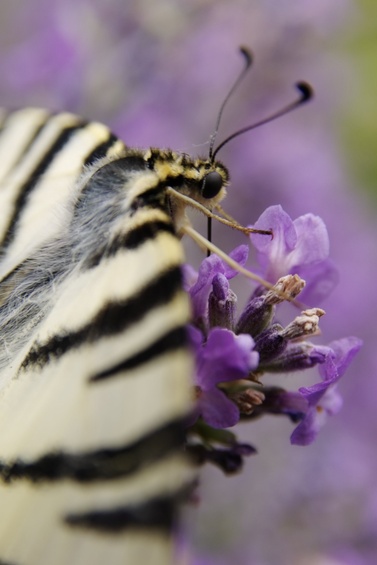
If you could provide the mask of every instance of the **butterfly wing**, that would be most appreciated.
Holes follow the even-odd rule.
[[[4,213],[0,227],[2,250],[0,294],[1,349],[0,354],[0,500],[0,562],[27,565],[151,563],[164,565],[174,562],[171,535],[177,508],[184,496],[191,472],[180,451],[184,440],[185,420],[190,409],[190,378],[193,364],[187,346],[185,326],[189,318],[189,305],[181,284],[182,247],[175,233],[164,199],[143,199],[144,164],[101,124],[85,123],[70,114],[50,115],[43,111],[31,109],[6,116],[0,138],[0,180],[0,208]],[[127,195],[136,182],[140,184],[140,197],[132,205]]]

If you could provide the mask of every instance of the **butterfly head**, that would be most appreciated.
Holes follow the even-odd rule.
[[[214,162],[207,160],[203,160],[199,166],[200,175],[201,197],[205,200],[211,200],[215,198],[220,201],[225,195],[226,187],[229,181],[229,174],[227,170],[221,162]]]
[[[151,149],[145,157],[148,163],[149,168],[153,169],[158,176],[161,182],[190,198],[198,202],[207,208],[211,208],[222,200],[226,195],[226,188],[229,183],[229,174],[227,169],[221,162],[206,158],[193,158],[186,154],[167,150],[164,151]]]

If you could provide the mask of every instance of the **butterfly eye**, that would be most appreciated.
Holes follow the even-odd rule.
[[[202,192],[202,196],[207,199],[210,199],[214,197],[219,193],[223,186],[224,182],[222,176],[216,171],[212,171],[205,176],[203,180]]]

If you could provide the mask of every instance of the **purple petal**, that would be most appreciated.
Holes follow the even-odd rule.
[[[328,262],[329,246],[329,241],[326,227],[321,218],[312,214],[303,215],[293,221],[281,206],[274,206],[269,208],[263,213],[254,226],[259,229],[272,229],[275,237],[269,239],[257,234],[251,234],[251,240],[258,251],[258,260],[261,266],[264,277],[271,282],[275,282],[280,277],[290,273],[299,275],[308,282],[307,288],[302,295],[302,299],[308,299],[312,301],[325,296],[331,291],[337,281],[337,275],[332,263]]]
[[[281,253],[285,254],[293,249],[297,243],[297,237],[293,222],[290,217],[283,209],[280,205],[276,205],[267,208],[261,215],[253,227],[257,229],[266,230],[273,229],[273,239],[260,234],[251,234],[250,237],[257,250],[264,253],[270,253],[279,255]]]
[[[250,234],[251,241],[258,251],[258,261],[261,266],[265,277],[273,283],[283,274],[288,274],[288,271],[285,272],[285,258],[289,253],[297,245],[297,237],[293,222],[288,214],[283,209],[279,204],[266,209],[259,218],[253,227],[263,230],[273,229],[273,238],[257,234]]]
[[[249,247],[246,245],[240,245],[229,253],[229,256],[243,267],[246,263],[249,252]],[[239,273],[237,270],[233,269],[223,261],[224,269],[224,273],[227,279],[229,280],[235,277]]]
[[[187,329],[190,343],[194,350],[198,353],[201,348],[203,343],[203,335],[201,331],[191,324],[187,326]]]
[[[316,408],[312,408],[307,414],[304,420],[297,426],[293,432],[290,437],[290,442],[294,445],[299,445],[303,446],[308,445],[314,441],[327,416],[324,411],[317,412]],[[320,421],[323,419],[323,422]]]
[[[321,366],[319,368],[321,377],[327,382],[336,382],[344,373],[355,356],[361,348],[363,343],[361,339],[352,336],[350,337],[344,338],[331,342],[329,345],[333,352],[332,357]]]
[[[333,386],[328,388],[325,394],[321,400],[321,407],[327,414],[331,416],[337,414],[340,410],[343,404],[343,398],[339,393],[336,386]]]
[[[182,267],[183,285],[185,292],[189,292],[192,287],[194,286],[197,281],[198,277],[198,273],[192,266],[188,264],[184,264]]]
[[[314,441],[320,430],[326,422],[328,416],[336,414],[340,409],[342,405],[342,399],[337,391],[335,385],[327,389],[319,405],[311,407],[303,420],[298,425],[293,432],[290,439],[291,444],[307,446]]]
[[[204,259],[201,264],[198,273],[198,277],[197,281],[192,290],[195,291],[199,290],[208,284],[212,284],[212,280],[215,274],[220,273],[224,273],[224,269],[222,260],[216,255],[212,254],[212,255]]]
[[[357,338],[345,338],[337,342],[333,342],[328,348],[324,363],[319,366],[319,372],[323,380],[309,387],[302,387],[298,390],[308,402],[309,406],[316,406],[329,387],[335,384],[344,373],[345,369],[351,361],[353,357],[361,346],[360,340],[357,340]],[[337,354],[331,345],[336,344],[339,356],[338,358],[343,366],[346,358],[348,362],[347,365],[343,367],[343,372],[340,374],[338,369]],[[352,340],[352,345],[350,348],[350,339]],[[353,343],[353,339],[354,339],[359,343]]]
[[[354,357],[360,349],[362,345],[362,340],[354,337],[348,337],[330,343],[329,352],[326,356],[325,362],[319,366],[319,371],[323,380],[309,387],[303,387],[298,390],[307,401],[310,408],[304,419],[300,423],[291,435],[291,443],[299,445],[307,445],[312,442],[325,422],[328,415],[332,415],[338,412],[342,404],[342,400],[334,385],[341,378]]]
[[[306,285],[300,295],[300,300],[304,303],[318,305],[329,295],[337,285],[339,281],[339,273],[332,260],[328,258],[323,261],[300,266],[295,269],[295,274],[297,274],[306,281]]]
[[[189,290],[192,302],[194,319],[197,320],[204,317],[206,315],[208,304],[208,299],[212,286],[212,281],[215,275],[219,273],[224,273],[224,267],[223,263],[219,257],[213,254],[202,261],[200,266],[196,282]]]
[[[298,389],[300,393],[307,401],[310,407],[317,405],[324,394],[328,388],[332,383],[332,381],[323,381],[313,385],[309,387],[302,387]],[[334,381],[338,379],[334,379]]]
[[[226,396],[223,392],[216,388],[211,390],[202,392],[202,395],[199,400],[199,406],[200,412],[204,420],[210,425],[216,428],[224,428],[234,426],[239,420],[239,411],[236,405],[230,400]]]
[[[215,328],[210,331],[207,342],[204,347],[200,350],[197,359],[197,368],[196,383],[204,390],[211,390],[219,383],[245,378],[252,369],[256,368],[259,358],[259,353],[252,351],[254,342],[250,335],[242,334],[237,336],[232,332],[226,329],[219,328]]]
[[[290,262],[292,266],[296,266],[315,262],[323,260],[327,258],[329,254],[329,240],[326,226],[321,218],[312,214],[306,214],[293,221],[297,237],[297,244],[290,254]]]

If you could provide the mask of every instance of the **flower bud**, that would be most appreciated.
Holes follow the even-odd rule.
[[[233,330],[237,302],[237,298],[234,292],[230,289],[228,281],[224,275],[218,272],[213,279],[212,284],[212,290],[209,296],[208,308],[209,324],[210,327],[222,327],[228,329]]]
[[[288,345],[288,340],[283,335],[283,328],[278,324],[273,324],[256,338],[255,342],[254,351],[259,352],[259,368],[264,367],[271,360],[279,356]]]

